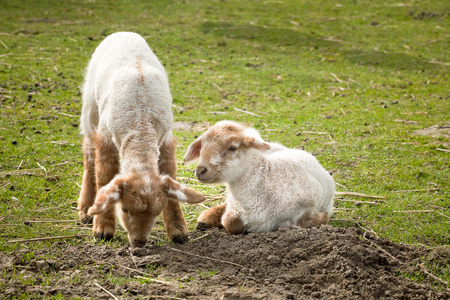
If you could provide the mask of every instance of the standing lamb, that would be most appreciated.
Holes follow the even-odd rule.
[[[208,209],[201,214],[198,219],[197,229],[201,230],[207,228],[223,226],[230,234],[238,234],[246,232],[258,232],[273,231],[279,228],[298,226],[306,228],[327,224],[332,213],[335,184],[331,176],[320,164],[315,157],[305,151],[287,148],[279,144],[264,142],[256,130],[231,121],[221,121],[210,128],[190,145],[184,159],[187,162],[200,159],[195,172],[198,179],[204,183],[227,183],[228,194],[224,204]]]
[[[203,195],[176,182],[175,142],[171,131],[173,120],[171,107],[172,99],[167,76],[163,67],[144,39],[136,33],[120,32],[109,36],[96,48],[88,66],[82,93],[83,103],[80,128],[84,138],[83,144],[84,158],[84,175],[78,205],[80,219],[85,223],[93,222],[94,237],[101,239],[112,239],[116,229],[116,209],[121,223],[128,233],[129,240],[132,245],[141,247],[145,245],[157,217],[161,212],[165,228],[169,238],[175,242],[185,242],[187,238],[187,227],[178,201],[192,203],[198,203],[205,199]]]

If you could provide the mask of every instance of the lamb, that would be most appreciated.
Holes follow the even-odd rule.
[[[279,144],[265,142],[256,130],[232,121],[220,121],[211,127],[190,145],[184,158],[185,162],[200,159],[195,172],[197,179],[204,183],[226,183],[228,194],[224,204],[205,210],[198,218],[197,229],[202,230],[214,227],[223,227],[231,234],[239,234],[247,232],[259,232],[274,231],[282,227],[297,227],[308,228],[328,223],[332,213],[335,184],[330,174],[323,168],[315,157],[303,150],[289,149]]]
[[[176,175],[175,142],[172,132],[173,116],[171,108],[172,99],[167,75],[163,67],[144,39],[136,33],[118,32],[107,37],[96,49],[88,65],[82,92],[83,103],[80,128],[83,135],[84,172],[78,206],[80,219],[85,223],[93,223],[94,238],[109,240],[114,236],[116,228],[116,214],[127,232],[130,243],[138,247],[144,247],[158,215],[162,212],[163,221],[168,237],[175,242],[185,242],[187,238],[187,227],[179,202],[198,203],[206,199],[203,195],[175,181]]]

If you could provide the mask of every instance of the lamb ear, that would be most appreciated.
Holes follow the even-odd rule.
[[[261,150],[266,150],[270,149],[270,145],[263,140],[260,135],[255,129],[251,128],[246,128],[242,133],[243,140],[242,144],[246,147],[250,147],[255,148]]]
[[[192,204],[203,202],[206,198],[204,195],[186,186],[179,183],[168,176],[163,176],[162,182],[163,190],[170,199],[175,200],[180,202],[184,202]]]
[[[92,216],[97,214],[101,214],[114,209],[115,205],[119,202],[122,197],[125,187],[125,178],[119,177],[113,179],[109,184],[101,188],[98,192],[93,206],[88,209],[88,215]]]
[[[193,143],[190,144],[186,153],[184,157],[184,162],[188,162],[196,160],[199,158],[202,144],[202,138],[200,135],[200,137],[196,139]]]

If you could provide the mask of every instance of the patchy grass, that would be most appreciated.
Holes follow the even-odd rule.
[[[179,122],[215,122],[226,119],[249,123],[259,129],[264,139],[313,152],[326,168],[333,172],[339,190],[387,197],[375,204],[363,204],[374,199],[357,199],[346,196],[336,200],[335,226],[343,219],[357,221],[365,228],[394,241],[433,247],[450,244],[449,153],[438,149],[449,149],[450,105],[448,83],[449,51],[449,5],[444,1],[345,1],[341,3],[326,1],[133,1],[49,1],[31,1],[3,1],[0,20],[0,250],[9,252],[25,247],[47,247],[52,241],[33,243],[7,243],[11,240],[82,234],[91,235],[90,229],[77,224],[76,204],[82,173],[82,157],[78,124],[81,106],[79,89],[90,55],[103,38],[116,31],[134,31],[143,35],[164,64],[169,75],[174,103],[174,119]],[[216,205],[223,196],[224,186],[203,186],[193,179],[192,167],[180,163],[178,174],[182,181],[207,194],[211,199],[206,206]],[[187,147],[201,131],[175,131],[179,143],[177,155],[180,161]],[[202,206],[184,206],[183,210],[191,230]],[[435,125],[446,126],[437,136],[414,134],[418,130]],[[160,243],[167,243],[160,220],[151,238]],[[111,244],[117,246],[128,243],[123,230]],[[441,267],[440,275],[449,282],[449,272]],[[38,223],[46,220],[70,220],[74,222]],[[85,239],[70,239],[70,243],[85,242]],[[245,110],[259,116],[247,114],[235,109]]]

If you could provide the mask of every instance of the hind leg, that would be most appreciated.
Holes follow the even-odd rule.
[[[303,228],[308,228],[317,227],[328,224],[330,217],[328,213],[326,212],[310,211],[308,211],[298,220],[297,225]]]
[[[242,234],[246,233],[246,227],[238,213],[233,209],[227,208],[229,209],[226,209],[222,217],[221,222],[223,226],[227,231],[228,233],[233,235]]]
[[[117,149],[113,142],[109,139],[97,134],[95,137],[95,152],[96,150],[95,159],[96,183],[97,190],[108,184],[119,172],[120,163]],[[101,214],[95,215],[93,219],[93,229],[95,238],[109,240],[114,236],[116,228],[115,210],[111,210]]]
[[[220,228],[223,227],[221,221],[223,215],[225,211],[226,206],[226,202],[222,204],[208,209],[202,212],[198,218],[197,222],[197,226],[196,229],[200,231],[201,231],[216,227]]]
[[[94,203],[96,195],[97,189],[96,185],[95,164],[95,150],[92,137],[85,136],[83,140],[84,164],[84,170],[82,182],[82,185],[78,202],[79,217],[82,223],[92,223],[93,218],[87,214],[88,210]]]
[[[169,200],[167,206],[162,212],[162,217],[165,229],[169,239],[176,243],[185,243],[188,239],[187,235],[188,231],[186,223],[179,202],[174,200]],[[160,147],[160,155],[158,161],[158,165],[160,174],[165,174],[176,180],[176,172],[177,170],[175,148],[175,140],[171,133],[169,135]]]

